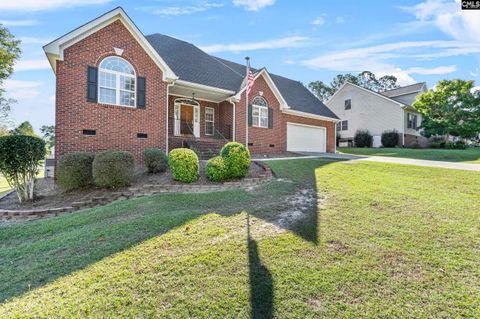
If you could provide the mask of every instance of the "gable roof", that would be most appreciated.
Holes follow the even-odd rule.
[[[417,83],[410,85],[397,88],[381,92],[379,93],[388,97],[393,97],[415,93],[421,92],[426,86],[426,82],[419,82],[421,83]]]
[[[381,98],[394,103],[402,107],[408,106],[400,102],[386,96],[380,93],[374,91],[355,84],[350,82],[345,82],[334,94],[326,103],[328,105],[336,96],[345,86],[349,85],[353,87],[367,92]]]
[[[166,81],[171,81],[177,78],[175,74],[145,38],[143,34],[121,7],[118,7],[88,22],[60,37],[45,45],[43,48],[51,65],[55,73],[56,69],[56,60],[63,60],[63,53],[65,49],[80,41],[86,37],[96,32],[106,26],[118,20],[122,23],[141,46],[163,72],[163,79]]]
[[[289,79],[272,73],[268,73],[277,88],[290,109],[298,111],[336,119],[338,118],[329,108],[304,86],[301,82]],[[246,66],[230,61],[216,57],[217,60],[225,65],[238,74],[242,75],[242,81],[246,72]]]

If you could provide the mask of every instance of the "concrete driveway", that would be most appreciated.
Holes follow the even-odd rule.
[[[319,158],[329,158],[347,160],[355,160],[380,162],[385,163],[389,163],[421,166],[442,168],[463,170],[476,171],[480,171],[480,164],[475,164],[452,162],[438,161],[424,160],[404,158],[388,157],[376,156],[360,156],[348,154],[319,153],[318,153],[301,153],[307,156]]]

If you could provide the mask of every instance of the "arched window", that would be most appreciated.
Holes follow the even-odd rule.
[[[135,71],[129,62],[119,57],[106,57],[100,64],[99,71],[99,102],[101,103],[118,105],[132,107],[136,107],[136,80]]]
[[[267,102],[263,97],[259,96],[258,96],[253,99],[252,108],[252,125],[256,127],[259,127],[268,128],[268,106]]]

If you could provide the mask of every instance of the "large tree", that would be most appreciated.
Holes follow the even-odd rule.
[[[447,137],[454,136],[465,138],[472,138],[477,136],[480,132],[480,94],[474,91],[474,81],[457,80],[442,80],[437,83],[435,90],[430,90],[418,96],[413,105],[423,116],[422,124],[423,134],[427,137],[438,135]]]
[[[13,71],[14,63],[19,57],[21,52],[19,47],[20,41],[16,40],[9,30],[0,24],[0,136],[8,134],[8,129],[12,125],[12,121],[10,117],[10,111],[11,105],[15,101],[4,97],[3,81],[9,77]]]
[[[386,75],[377,79],[374,73],[367,71],[363,71],[356,75],[350,73],[344,74],[339,74],[331,81],[329,85],[321,81],[314,81],[309,84],[308,87],[317,97],[323,101],[328,100],[344,83],[349,82],[361,86],[374,91],[379,92],[399,87],[396,76]]]
[[[24,121],[17,127],[13,130],[11,132],[12,135],[22,135],[33,136],[37,137],[32,126],[30,122],[26,121]]]

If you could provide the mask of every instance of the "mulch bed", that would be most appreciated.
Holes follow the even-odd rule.
[[[16,195],[14,191],[0,200],[0,209],[12,210],[16,209],[23,210],[49,208],[71,206],[72,203],[88,200],[94,197],[99,197],[108,195],[114,192],[119,192],[133,188],[141,187],[144,185],[170,185],[174,184],[183,185],[219,185],[219,183],[215,183],[208,180],[205,174],[205,169],[206,161],[200,161],[200,178],[196,183],[187,184],[173,180],[170,170],[160,174],[148,174],[144,167],[137,167],[134,181],[131,186],[121,189],[111,190],[92,187],[86,189],[76,190],[68,192],[63,191],[56,186],[52,178],[42,178],[37,180],[35,192],[37,197],[33,202],[19,203]],[[253,178],[258,177],[265,172],[260,166],[252,161],[247,178]]]

